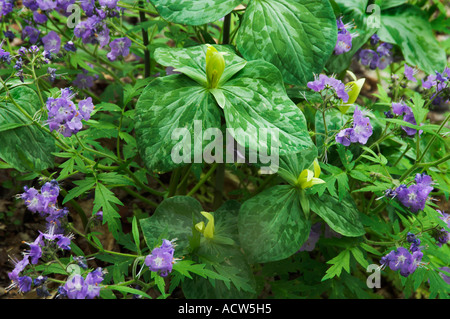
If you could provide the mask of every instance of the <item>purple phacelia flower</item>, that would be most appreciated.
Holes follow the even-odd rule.
[[[353,119],[353,127],[342,130],[337,134],[335,138],[336,142],[341,144],[348,147],[351,143],[357,143],[355,142],[365,145],[373,133],[372,125],[369,118],[364,116],[362,112],[356,107],[354,112]]]
[[[154,248],[150,254],[146,256],[145,261],[145,265],[148,266],[151,271],[159,273],[161,277],[165,277],[172,271],[174,260],[174,247],[172,242],[167,240],[163,240],[163,244],[159,247]]]
[[[410,208],[410,210],[414,213],[424,209],[429,193],[434,189],[430,186],[419,185],[415,184],[417,185],[412,185],[407,188],[404,188],[397,192],[397,197],[400,202],[406,207]]]
[[[56,9],[57,5],[56,1],[50,0],[36,0],[37,4],[42,11],[48,11]]]
[[[29,26],[25,26],[23,30],[22,31],[22,40],[23,40],[28,37],[29,37],[29,41],[31,44],[35,44],[38,40],[40,32],[39,30],[33,27]]]
[[[117,60],[116,59],[121,56],[124,57],[128,55],[129,53],[129,49],[131,45],[131,40],[126,37],[122,37],[124,38],[119,38],[112,41],[109,45],[111,49],[111,51],[107,54],[107,58],[111,61]]]
[[[418,69],[414,68],[411,67],[406,64],[404,64],[404,74],[406,78],[410,81],[415,82],[417,82],[417,80],[414,76],[418,71]]]
[[[50,31],[47,35],[42,38],[42,43],[43,41],[45,51],[50,52],[54,54],[56,54],[59,52],[61,44],[61,40],[59,36],[56,32],[52,31]]]
[[[47,22],[48,19],[46,15],[44,14],[42,14],[37,11],[33,12],[33,18],[35,22],[39,24],[43,24]]]
[[[86,298],[87,290],[87,286],[85,285],[84,278],[79,274],[75,274],[71,276],[70,276],[63,287],[66,294],[69,299],[84,299]]]
[[[312,89],[316,92],[319,92],[330,89],[333,91],[335,95],[345,103],[348,101],[349,97],[347,90],[344,84],[339,80],[333,77],[329,77],[324,74],[320,74],[319,76],[315,76],[315,80],[307,83],[308,88]]]

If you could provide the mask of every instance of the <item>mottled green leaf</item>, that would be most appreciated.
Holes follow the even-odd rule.
[[[54,166],[54,157],[51,152],[56,152],[55,139],[42,130],[22,113],[13,103],[0,102],[0,127],[4,127],[0,131],[0,139],[2,142],[0,148],[0,157],[6,162],[16,169],[22,172],[29,171],[40,171]],[[20,86],[9,91],[10,95],[21,108],[32,117],[40,110],[39,99],[35,91],[25,86]]]
[[[233,10],[237,5],[241,3],[241,0],[151,0],[151,1],[162,17],[167,20],[175,23],[191,25],[201,25],[218,20]]]
[[[136,123],[135,127],[137,147],[142,158],[149,169],[158,172],[166,172],[187,164],[180,159],[178,164],[172,160],[172,149],[178,144],[182,143],[183,135],[172,136],[176,133],[175,129],[186,128],[191,136],[187,136],[192,156],[195,150],[193,138],[195,121],[201,121],[200,125],[203,131],[208,128],[220,128],[221,113],[213,97],[204,87],[182,74],[178,74],[155,79],[144,90],[136,106]],[[190,157],[186,161],[194,162],[192,157],[180,150],[178,154]],[[203,141],[205,145],[210,141]],[[202,138],[196,134],[196,138]],[[202,141],[196,141],[201,145]]]
[[[416,66],[420,69],[429,74],[434,74],[435,70],[442,72],[446,65],[446,56],[445,51],[438,43],[433,33],[432,28],[425,14],[417,7],[410,5],[405,5],[382,12],[381,18],[382,24],[378,34],[382,41],[396,44],[401,48],[404,58],[409,65]]]
[[[308,238],[310,230],[310,222],[306,220],[300,206],[298,190],[289,185],[278,185],[264,191],[243,203],[239,215],[238,226],[241,245],[245,251],[250,260],[256,262],[264,262],[280,260],[289,257],[297,251]]]
[[[141,229],[146,242],[149,248],[154,248],[163,235],[165,239],[171,240],[177,237],[176,255],[183,255],[187,250],[189,243],[189,238],[192,237],[192,231],[194,219],[197,222],[204,219],[200,213],[203,210],[201,205],[195,198],[184,196],[176,196],[166,199],[159,205],[152,216],[148,218],[140,220]]]
[[[335,17],[332,7],[328,0],[309,1],[305,0],[253,0],[248,6],[237,37],[237,45],[239,50],[247,60],[263,59],[275,65],[281,72],[285,81],[291,84],[304,85],[313,78],[314,73],[320,73],[335,47],[337,36],[337,29]]]
[[[359,213],[351,197],[344,198],[341,202],[336,198],[325,193],[320,196],[310,196],[310,204],[311,210],[321,217],[333,230],[345,236],[354,237],[361,236],[366,233],[359,218]]]
[[[288,98],[282,80],[280,72],[271,64],[260,60],[248,62],[245,68],[238,73],[221,87],[224,96],[226,100],[224,110],[227,127],[229,131],[239,144],[254,150],[259,150],[266,147],[270,150],[271,145],[269,137],[266,141],[258,137],[259,129],[265,129],[269,132],[278,131],[279,139],[275,141],[279,147],[279,154],[297,153],[312,147],[312,142],[307,129],[305,117],[298,107]],[[242,129],[246,134],[238,134],[238,129]]]

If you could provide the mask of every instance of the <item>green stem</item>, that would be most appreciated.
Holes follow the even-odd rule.
[[[231,18],[231,13],[230,13],[226,15],[224,19],[223,32],[222,44],[224,44],[225,45],[230,43],[230,36]]]
[[[149,42],[148,33],[146,29],[142,27],[142,35],[144,47],[144,77],[146,78],[150,76],[150,52],[148,48]],[[141,11],[139,11],[139,16],[140,22],[141,24],[148,20],[146,18],[145,16],[145,12]],[[141,0],[139,2],[139,6],[142,10],[144,7],[144,2]]]
[[[126,192],[134,197],[139,199],[149,205],[156,208],[157,206],[158,208],[158,204],[148,199],[136,192],[132,190],[128,187],[124,186],[126,187],[122,187],[122,189],[126,191]]]
[[[217,168],[219,165],[219,163],[214,163],[207,173],[202,177],[201,178],[197,184],[188,192],[187,196],[191,196],[205,183],[214,172]]]
[[[176,193],[177,188],[179,184],[178,185],[180,178],[181,172],[181,168],[177,168],[172,172],[169,186],[169,190],[168,197],[171,197],[175,195]]]

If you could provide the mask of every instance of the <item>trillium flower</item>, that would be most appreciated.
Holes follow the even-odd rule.
[[[214,236],[214,217],[211,213],[205,212],[201,212],[202,215],[207,218],[208,222],[205,227],[205,223],[203,221],[196,224],[195,228],[207,238],[213,238]]]
[[[300,174],[297,180],[297,185],[302,189],[310,188],[315,185],[324,183],[326,182],[319,178],[321,171],[320,166],[316,158],[313,163],[313,171],[309,169],[304,169]]]
[[[206,55],[206,72],[207,78],[208,88],[216,88],[225,68],[225,61],[223,57],[224,53],[219,52],[212,46],[208,44]]]

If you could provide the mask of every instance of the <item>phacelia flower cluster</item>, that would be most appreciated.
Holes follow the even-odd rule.
[[[375,33],[371,38],[370,43],[372,47],[371,49],[364,49],[360,50],[357,56],[362,64],[366,66],[373,70],[378,69],[382,70],[384,69],[393,62],[393,58],[391,52],[393,45],[389,43],[383,43],[379,44],[380,42],[379,38]]]
[[[145,265],[149,267],[150,270],[154,272],[158,272],[161,277],[165,277],[172,271],[173,265],[176,260],[174,257],[174,245],[173,241],[170,241],[164,238],[161,246],[157,247],[152,250],[151,254],[147,255],[145,259]]]
[[[361,144],[365,145],[372,134],[373,133],[373,129],[369,118],[364,116],[362,112],[356,107],[354,112],[353,119],[353,125],[351,128],[347,128],[342,130],[337,134],[335,138],[336,142],[341,144],[348,147],[351,143],[355,143],[357,142]]]
[[[412,109],[408,106],[402,101],[398,103],[392,103],[392,113],[398,116],[403,116],[402,119],[404,121],[414,125],[417,125]],[[416,129],[405,126],[401,126],[408,136],[412,136],[416,134],[417,130]],[[419,134],[421,134],[423,130],[419,130]]]
[[[89,272],[85,278],[80,274],[75,274],[69,277],[64,286],[59,287],[59,297],[66,297],[69,299],[93,299],[99,296],[101,288],[100,285],[102,283],[104,275],[102,268],[98,267],[95,271]]]
[[[450,68],[446,67],[442,73],[435,71],[435,74],[428,75],[428,77],[422,83],[422,88],[429,90],[436,90],[429,98],[433,100],[432,105],[438,105],[442,103],[449,103],[450,99]]]
[[[385,195],[390,198],[397,198],[405,207],[410,208],[411,212],[415,213],[419,211],[424,209],[427,200],[430,193],[434,187],[432,186],[433,182],[430,176],[424,174],[416,174],[415,181],[416,183],[409,186],[409,187],[404,184],[402,184],[395,189],[390,189],[386,190]]]
[[[358,35],[356,32],[352,33],[349,31],[353,28],[354,28],[352,24],[348,23],[349,24],[344,24],[342,21],[342,17],[338,19],[337,20],[338,34],[337,38],[337,42],[334,50],[334,54],[339,55],[350,51],[352,47],[352,39]]]
[[[59,209],[57,206],[57,199],[60,189],[57,181],[53,180],[44,184],[39,191],[33,187],[24,187],[24,192],[18,196],[24,200],[25,204],[30,211],[38,214],[46,219],[47,223],[47,230],[44,232],[39,231],[39,234],[33,242],[22,242],[30,248],[23,253],[24,258],[20,261],[13,259],[14,269],[8,275],[12,283],[8,288],[9,289],[17,287],[22,294],[28,292],[33,284],[37,287],[42,285],[42,281],[33,282],[32,278],[26,275],[20,276],[28,264],[36,265],[41,258],[45,258],[60,250],[71,250],[70,246],[73,234],[65,235],[62,225],[64,219],[68,212],[67,208]],[[45,295],[46,287],[40,287],[39,290]]]
[[[380,261],[382,269],[388,266],[391,270],[396,271],[400,271],[401,276],[407,277],[415,271],[419,267],[423,266],[425,264],[420,260],[422,260],[423,254],[421,250],[423,247],[419,247],[420,241],[413,233],[408,233],[407,237],[407,241],[411,244],[410,250],[403,247],[399,247],[399,248],[388,253],[386,256],[382,257]]]
[[[340,99],[345,103],[348,101],[349,97],[347,89],[344,83],[334,77],[333,76],[329,77],[324,74],[320,74],[319,76],[315,76],[315,80],[307,83],[308,88],[316,92],[321,92],[319,93],[327,95],[330,93],[334,95],[339,99]]]
[[[89,120],[94,107],[91,96],[78,102],[78,108],[72,100],[75,96],[69,88],[65,88],[61,90],[61,95],[57,98],[48,98],[46,104],[48,112],[48,124],[51,132],[55,130],[67,137],[77,133],[82,129],[82,120]]]

